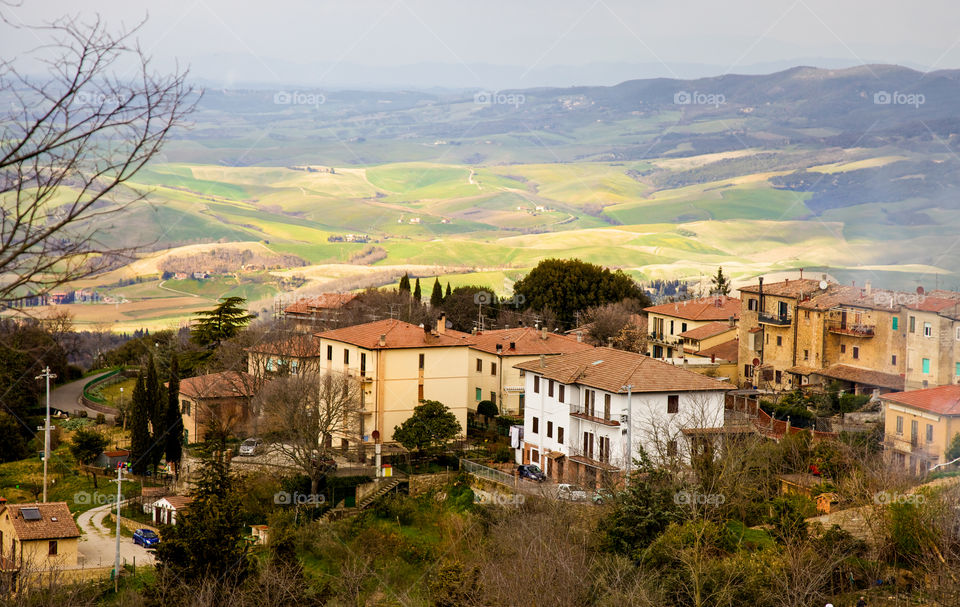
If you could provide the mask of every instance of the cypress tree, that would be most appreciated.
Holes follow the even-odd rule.
[[[165,453],[167,462],[173,462],[177,467],[177,474],[182,455],[182,449],[184,429],[181,411],[179,405],[179,368],[177,358],[175,354],[171,357],[170,374],[167,393],[167,405],[165,413],[164,426],[167,432],[165,442]]]
[[[150,450],[151,440],[148,426],[149,416],[144,375],[141,371],[138,375],[128,412],[130,418],[131,438],[130,454],[129,458],[133,472],[139,475],[145,474],[150,463]]]
[[[443,302],[443,293],[442,288],[439,282],[439,278],[437,277],[434,283],[430,299],[430,305],[435,308],[437,308],[441,306]]]
[[[451,295],[452,292],[451,287],[449,282],[447,282],[444,300],[448,299]]]
[[[411,287],[408,273],[405,273],[401,279],[399,283],[399,291],[406,291],[408,294],[411,290]]]
[[[148,358],[147,372],[145,380],[145,396],[150,425],[151,445],[149,451],[149,461],[155,472],[164,453],[164,439],[165,428],[164,424],[165,414],[164,396],[162,388],[159,382],[155,361],[151,352]]]
[[[419,278],[420,277],[416,278],[413,294],[414,299],[419,303],[421,301],[422,295],[421,287]]]

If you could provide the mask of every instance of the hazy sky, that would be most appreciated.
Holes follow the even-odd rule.
[[[924,69],[960,68],[960,3],[953,0],[733,0],[707,2],[700,0],[482,0],[385,0],[295,1],[190,0],[162,2],[138,0],[20,0],[21,5],[2,9],[11,22],[38,23],[63,14],[101,15],[111,22],[133,23],[150,13],[140,40],[160,61],[175,58],[194,65],[196,73],[208,77],[290,77],[278,64],[374,66],[383,67],[427,62],[448,64],[462,68],[464,81],[483,78],[473,72],[479,64],[516,65],[515,76],[523,78],[545,68],[603,62],[662,65],[664,73],[681,72],[680,64],[706,64],[715,74],[755,65],[823,59],[900,63]],[[37,43],[29,32],[4,29],[0,34],[2,57],[9,58]]]

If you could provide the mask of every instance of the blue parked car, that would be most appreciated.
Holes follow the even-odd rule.
[[[538,482],[542,482],[546,480],[546,476],[540,468],[535,464],[530,464],[526,465],[519,465],[517,469],[519,477],[522,479],[529,479]]]
[[[134,543],[149,549],[155,547],[160,540],[159,536],[153,531],[149,529],[139,529],[134,532],[133,538]]]

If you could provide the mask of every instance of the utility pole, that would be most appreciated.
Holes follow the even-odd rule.
[[[633,451],[632,444],[632,384],[628,384],[621,387],[627,391],[627,411],[626,415],[627,435],[627,451],[626,474],[625,485],[629,486],[630,477],[632,470],[632,455]]]
[[[47,503],[47,491],[48,463],[50,455],[50,379],[58,376],[50,372],[49,366],[46,366],[43,373],[34,379],[46,379],[46,405],[44,450],[43,469],[43,502]]]
[[[118,590],[118,585],[120,562],[120,524],[121,490],[122,481],[129,480],[122,478],[122,472],[124,467],[124,463],[118,463],[117,468],[117,479],[112,481],[117,483],[116,533],[115,552],[115,565],[114,570],[115,594]]]

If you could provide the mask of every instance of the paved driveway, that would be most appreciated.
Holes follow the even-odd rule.
[[[116,509],[116,504],[107,504],[84,512],[77,517],[77,524],[83,532],[79,542],[80,566],[88,567],[112,566],[114,562],[116,549],[115,537],[112,533],[115,529],[115,523],[111,524],[106,517],[111,508]],[[132,563],[135,557],[137,565],[151,565],[155,562],[153,552],[133,543],[131,538],[121,536],[120,545],[121,562]]]

